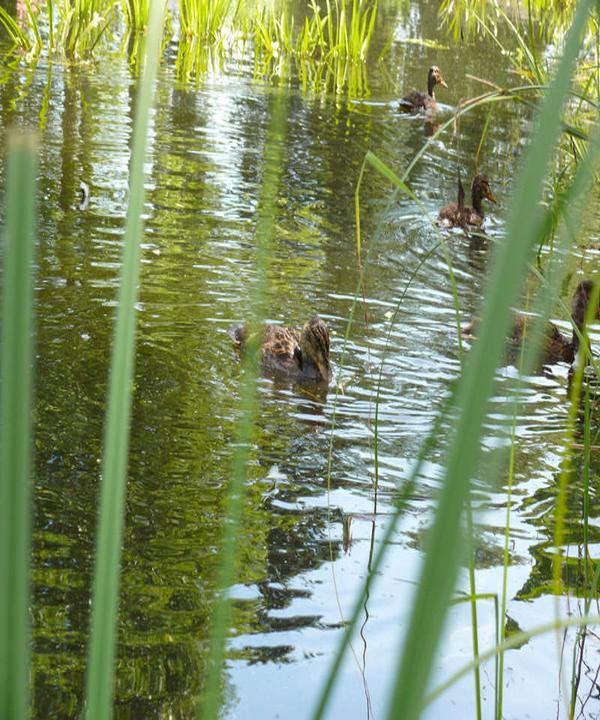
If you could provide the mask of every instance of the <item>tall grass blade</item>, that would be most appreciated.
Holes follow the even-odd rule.
[[[208,669],[200,709],[200,716],[205,720],[212,720],[219,717],[221,705],[221,680],[225,659],[226,643],[231,620],[231,602],[229,590],[235,580],[239,562],[239,538],[247,473],[247,466],[254,434],[257,409],[256,384],[259,332],[254,341],[250,343],[245,354],[240,399],[240,418],[237,424],[232,467],[232,476],[226,499],[226,510],[217,581],[218,594],[212,619]],[[277,197],[282,167],[286,113],[283,93],[276,93],[274,97],[270,125],[267,137],[265,153],[265,169],[257,229],[256,281],[251,298],[251,318],[258,323],[263,321],[265,314],[264,302],[271,243],[277,209]]]
[[[561,128],[561,115],[558,111],[568,93],[570,77],[579,49],[580,38],[593,3],[589,0],[582,0],[577,10],[555,78],[546,95],[540,113],[535,139],[526,153],[515,189],[507,227],[507,239],[496,253],[483,308],[482,335],[475,344],[457,390],[456,406],[459,412],[455,432],[449,443],[444,481],[441,490],[435,519],[428,542],[428,547],[408,626],[407,633],[387,717],[414,720],[419,717],[443,623],[455,583],[462,550],[460,519],[480,450],[480,438],[494,379],[510,317],[510,306],[516,299],[523,280],[529,255],[540,230],[540,215],[534,208],[541,195],[545,173]]]
[[[143,228],[142,215],[144,200],[144,167],[149,113],[152,105],[154,81],[157,73],[164,9],[162,2],[153,2],[150,13],[146,63],[139,89],[134,128],[127,221],[125,233],[118,306],[115,329],[105,430],[101,493],[92,602],[91,633],[86,682],[86,717],[90,720],[101,720],[111,717],[112,711],[120,565],[133,375],[135,342],[135,308],[138,292],[140,241]]]
[[[14,135],[8,142],[6,220],[3,252],[4,256],[0,383],[0,550],[0,717],[21,720],[28,716],[29,673],[29,574],[31,535],[31,418],[33,343],[33,292],[32,265],[34,241],[34,201],[36,190],[36,164],[33,135]]]
[[[27,53],[31,47],[31,43],[19,25],[4,7],[0,6],[0,24],[2,24],[10,37],[14,45],[18,46],[22,52]]]

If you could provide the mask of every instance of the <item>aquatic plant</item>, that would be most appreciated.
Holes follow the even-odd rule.
[[[599,621],[588,613],[596,593],[599,572],[588,559],[589,529],[590,436],[589,401],[585,404],[584,469],[585,474],[584,517],[584,583],[586,606],[585,617],[566,619],[557,615],[554,621],[509,638],[504,631],[510,507],[507,502],[504,570],[501,610],[496,610],[496,644],[489,652],[474,652],[474,660],[426,696],[425,692],[444,617],[451,602],[462,549],[474,540],[470,522],[465,536],[460,524],[468,503],[469,485],[480,450],[484,419],[511,305],[517,296],[532,253],[550,231],[549,215],[553,212],[562,234],[556,263],[564,256],[577,201],[586,196],[597,164],[600,146],[597,134],[592,135],[568,185],[552,209],[540,209],[530,198],[541,198],[558,137],[566,130],[556,109],[569,96],[569,81],[578,49],[578,32],[592,3],[583,3],[552,88],[498,89],[459,109],[457,116],[487,104],[521,100],[529,90],[545,94],[536,138],[525,158],[514,197],[506,245],[499,248],[486,297],[484,331],[455,391],[444,401],[434,427],[419,452],[417,463],[397,498],[397,516],[389,523],[343,638],[347,644],[366,594],[382,567],[382,559],[424,463],[450,415],[459,418],[447,455],[444,481],[398,674],[389,716],[418,717],[423,708],[465,673],[474,672],[489,657],[499,657],[495,715],[502,718],[503,652],[539,632],[581,625],[580,647],[585,640],[585,623]],[[134,337],[137,249],[143,193],[143,118],[147,118],[151,83],[158,61],[156,21],[152,23],[149,46],[152,50],[137,111],[126,251],[106,435],[100,529],[93,603],[94,609],[93,639],[88,672],[88,716],[110,716],[123,496]],[[0,580],[14,582],[14,597],[0,606],[2,667],[0,703],[7,717],[23,718],[26,714],[27,592],[23,578],[29,563],[28,543],[27,458],[30,432],[25,421],[14,447],[26,472],[1,474],[0,528],[15,535],[0,544]],[[235,580],[243,491],[256,419],[255,370],[250,363],[244,370],[241,405],[221,549],[218,593],[211,630],[210,666],[204,696],[206,718],[218,716],[231,601],[228,591]],[[18,283],[5,283],[2,351],[25,347],[25,358],[16,363],[2,356],[2,433],[9,432],[16,413],[27,421],[30,390],[27,380],[31,364],[30,321],[10,324],[11,308],[29,306],[7,300]],[[281,172],[285,118],[281,94],[276,94],[266,152],[266,171],[259,213],[257,275],[259,280],[252,303],[253,314],[261,318],[269,241],[274,222],[278,179]],[[7,233],[12,238],[16,219],[30,236],[34,177],[30,147],[21,162],[22,180],[9,162]],[[410,172],[422,150],[401,178],[371,153],[365,163],[413,199],[408,183]],[[7,251],[4,276],[22,283],[26,293],[31,287],[30,263],[23,254],[16,270]],[[555,548],[563,545],[566,469],[560,479],[556,513]],[[326,45],[317,28],[301,42],[305,55],[324,53]],[[342,646],[329,676],[316,717],[322,716],[343,655]],[[564,591],[561,581],[563,562],[557,549],[554,556],[554,590],[557,597]],[[547,276],[548,291],[551,295],[560,281],[561,266],[557,264]],[[8,460],[15,438],[0,436],[1,455]],[[573,402],[565,446],[570,452],[577,402]],[[573,709],[579,680],[574,659],[570,704]],[[472,603],[499,597],[473,592],[465,599]],[[363,255],[357,199],[357,247],[362,264]],[[281,24],[271,32],[292,38],[291,26]],[[333,78],[341,77],[352,64],[345,55],[339,75],[331,69]],[[523,357],[524,370],[533,359],[535,342]],[[513,423],[509,478],[514,472],[514,427]],[[540,312],[547,315],[548,294],[541,294]],[[15,488],[20,496],[17,501],[3,501]],[[316,76],[307,82],[328,82]],[[285,52],[294,54],[293,42]],[[582,387],[579,375],[574,387]]]
[[[236,580],[240,558],[240,547],[239,538],[242,528],[242,517],[248,468],[251,456],[252,441],[255,436],[258,410],[258,402],[256,382],[258,357],[258,350],[261,340],[260,333],[250,336],[244,357],[242,383],[240,394],[240,415],[236,425],[230,479],[225,498],[225,519],[220,547],[219,567],[217,581],[217,591],[210,632],[210,644],[207,675],[204,684],[199,716],[204,720],[215,720],[220,717],[222,704],[222,676],[225,669],[226,644],[230,629],[232,601],[229,590]],[[284,97],[280,93],[273,99],[267,142],[264,155],[264,177],[259,205],[258,219],[256,231],[257,245],[256,259],[257,279],[251,295],[250,319],[254,323],[261,324],[266,315],[265,303],[269,262],[277,209],[277,201],[284,149],[286,106]]]
[[[311,88],[315,91],[332,91],[339,94],[345,91],[354,97],[368,93],[365,63],[368,57],[377,13],[377,0],[336,0],[333,4],[328,0],[324,12],[314,0],[310,0],[309,13],[296,34],[293,21],[285,11],[279,14],[265,8],[255,18],[255,41],[257,74],[281,77],[285,78],[293,63],[282,61],[283,56],[292,59],[303,88]]]
[[[295,66],[304,89],[346,91],[353,96],[365,94],[368,90],[366,65],[377,15],[377,0],[328,0],[324,10],[313,0],[309,3],[304,21],[297,30],[290,10],[286,5],[279,11],[263,4],[247,8],[240,0],[179,0],[179,26],[176,70],[179,77],[199,81],[212,68],[221,67],[229,52],[241,53],[251,42],[257,76],[285,78]],[[149,0],[48,0],[45,5],[33,7],[30,0],[24,0],[24,20],[16,20],[0,6],[0,20],[12,42],[13,50],[30,62],[45,49],[50,53],[59,50],[71,61],[86,60],[91,57],[103,37],[119,26],[116,20],[121,15],[126,40],[129,33],[141,33],[148,25]],[[135,56],[138,45],[136,39],[120,44]],[[166,22],[171,19],[165,5]]]
[[[150,110],[152,105],[154,81],[157,73],[162,32],[163,7],[161,3],[152,3],[148,39],[144,70],[138,93],[130,168],[129,199],[111,365],[105,428],[92,603],[92,611],[86,680],[86,717],[92,720],[111,717],[112,713],[120,567],[128,457],[131,404],[135,351],[136,325],[136,305],[138,293],[140,244],[143,227],[142,215],[144,200],[144,167]]]
[[[116,0],[73,0],[48,0],[44,6],[32,6],[31,0],[24,0],[24,9],[25,27],[21,26],[17,20],[13,19],[5,9],[0,6],[0,21],[6,30],[13,43],[13,48],[22,53],[27,61],[32,61],[43,49],[46,43],[50,53],[59,48],[68,59],[80,60],[89,57],[113,20]]]
[[[440,17],[449,28],[456,39],[482,30],[482,23],[496,27],[498,22],[507,11],[512,12],[511,6],[496,0],[442,0],[439,10]],[[571,24],[577,4],[577,0],[527,0],[526,9],[532,32],[535,22],[538,35],[564,32]],[[596,20],[591,15],[588,19],[588,31],[592,28]],[[521,7],[516,5],[517,10],[514,14],[517,20]]]
[[[43,42],[39,22],[40,8],[31,4],[31,0],[23,0],[20,20],[15,20],[4,7],[0,5],[0,24],[5,28],[13,44],[12,50],[18,52],[25,58],[26,62],[33,62],[43,49]],[[53,42],[53,27],[52,18],[53,0],[48,0],[47,9],[50,21],[49,26],[50,46]]]
[[[79,59],[88,57],[93,51],[112,21],[116,5],[114,0],[105,1],[101,0],[74,0],[73,4],[65,0],[49,0],[50,18],[52,18],[52,7],[55,2],[59,17],[57,32],[57,43],[68,58]]]
[[[227,25],[234,21],[239,5],[239,0],[223,0],[180,0],[180,13],[181,35],[193,38],[198,38],[209,43],[217,43],[222,42]]]
[[[121,0],[123,10],[126,22],[129,28],[139,32],[144,30],[148,25],[150,0]]]
[[[0,717],[24,720],[28,713],[30,644],[29,629],[30,578],[29,574],[32,507],[32,420],[31,413],[34,351],[33,344],[33,283],[32,270],[34,249],[36,176],[35,136],[13,134],[8,140],[6,223],[3,236],[3,291],[1,323],[0,388],[0,547],[0,708]]]

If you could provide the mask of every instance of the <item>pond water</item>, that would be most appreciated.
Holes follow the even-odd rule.
[[[354,191],[365,152],[371,150],[400,175],[427,138],[423,119],[401,115],[396,108],[401,91],[425,86],[428,66],[438,63],[450,88],[439,91],[440,119],[447,119],[459,101],[486,88],[466,74],[512,84],[509,60],[489,41],[455,46],[437,30],[437,3],[421,0],[399,12],[395,4],[381,4],[379,26],[397,27],[384,70],[373,63],[369,73],[370,96],[361,102],[305,93],[296,85],[258,82],[245,62],[211,73],[200,86],[177,81],[170,62],[161,69],[147,163],[147,198],[121,596],[115,718],[193,718],[205,663],[223,508],[240,387],[240,367],[226,330],[247,315],[255,273],[257,206],[263,174],[263,152],[274,95],[285,107],[284,156],[268,279],[268,319],[299,327],[317,311],[329,325],[336,382],[344,389],[325,396],[259,379],[260,410],[249,475],[233,626],[225,683],[224,718],[309,718],[375,545],[382,534],[393,502],[460,364],[450,280],[441,250],[417,268],[440,238],[431,223],[441,205],[454,198],[457,166],[470,179],[488,110],[477,110],[434,140],[409,176],[423,209],[403,197],[389,205],[391,188],[369,170],[362,189],[363,242],[370,250],[363,303],[357,307],[344,358],[341,350],[359,279],[355,245]],[[136,79],[126,61],[113,56],[89,67],[41,63],[34,68],[2,69],[0,127],[41,125],[37,294],[38,313],[33,626],[35,718],[77,718],[81,713],[101,443],[111,332],[127,198],[127,181]],[[509,619],[523,630],[553,618],[555,598],[550,594],[554,507],[566,414],[566,365],[526,381],[516,427],[517,445],[508,584]],[[328,718],[383,718],[440,478],[441,446],[431,457],[364,608],[360,632],[343,667]],[[505,656],[505,718],[555,718],[561,693],[558,671],[561,647],[555,636],[541,636]],[[498,200],[486,223],[490,238],[501,238],[516,164],[531,131],[531,109],[509,103],[496,105],[478,157]],[[503,473],[494,488],[475,478],[477,591],[500,594],[507,476]],[[460,233],[447,236],[464,321],[469,319],[481,300],[492,241],[474,243]],[[434,686],[472,657],[469,606],[463,602],[451,607],[444,639],[436,660]],[[581,534],[582,480],[572,477],[564,575],[572,614],[584,611],[578,585]],[[467,675],[426,710],[426,718],[474,717],[473,678]],[[588,276],[598,257],[600,218],[596,216],[574,258],[562,292],[566,303],[579,277]],[[600,642],[588,635],[581,688],[585,717],[600,717],[596,680]],[[383,358],[379,415],[379,513],[373,520],[375,394]],[[478,604],[481,647],[495,643],[494,603]],[[482,672],[484,717],[493,717],[493,663]],[[78,187],[83,179],[91,189],[89,209],[78,210]],[[598,501],[592,493],[591,543],[598,543]],[[499,415],[512,380],[508,372],[493,406]],[[570,662],[574,634],[563,647],[563,662]],[[414,39],[438,40],[439,48],[409,41]],[[329,446],[332,435],[331,479],[327,480]],[[390,333],[390,317],[399,305],[398,317]],[[464,571],[458,589],[469,589]],[[385,211],[382,233],[374,233]],[[486,461],[496,452],[490,441]]]

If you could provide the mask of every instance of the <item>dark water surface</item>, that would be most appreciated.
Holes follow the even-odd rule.
[[[148,153],[146,216],[121,600],[115,718],[193,718],[205,662],[224,501],[239,394],[240,368],[226,332],[231,323],[247,317],[250,288],[255,279],[257,205],[263,173],[263,151],[273,97],[280,94],[286,110],[284,158],[268,287],[270,320],[300,326],[317,311],[331,327],[335,380],[344,390],[323,397],[261,379],[258,430],[251,463],[226,688],[225,718],[308,718],[369,561],[373,540],[381,537],[393,501],[460,363],[447,261],[439,250],[417,271],[418,264],[440,239],[432,224],[439,206],[455,196],[457,162],[470,179],[488,110],[482,107],[432,143],[409,181],[425,208],[401,198],[389,207],[380,238],[373,235],[392,190],[370,170],[366,173],[362,194],[364,244],[371,249],[366,277],[367,328],[362,307],[357,308],[344,359],[341,352],[358,280],[355,246],[354,192],[361,163],[369,148],[400,174],[426,139],[423,120],[399,115],[395,104],[402,90],[425,86],[428,65],[439,63],[450,88],[439,92],[443,120],[460,100],[486,90],[466,73],[510,85],[509,62],[490,42],[455,47],[437,31],[436,3],[422,0],[399,15],[393,5],[382,5],[381,25],[398,23],[385,72],[373,65],[369,77],[371,96],[362,103],[304,93],[293,83],[278,88],[255,80],[247,69],[211,74],[200,88],[178,82],[167,65],[160,76]],[[114,58],[89,67],[41,63],[34,69],[2,70],[0,127],[41,124],[39,263],[37,278],[38,337],[33,625],[35,717],[74,718],[80,716],[109,348],[126,207],[135,79],[125,60]],[[554,501],[560,470],[567,366],[557,366],[549,376],[531,378],[521,392],[511,535],[508,615],[524,630],[553,617],[554,599],[550,592]],[[441,442],[420,482],[364,610],[361,633],[341,673],[329,718],[363,718],[384,716],[387,692],[406,622],[441,469]],[[505,718],[555,718],[559,690],[557,637],[545,635],[506,655]],[[516,163],[532,130],[528,108],[497,104],[478,159],[498,199],[486,226],[492,238],[501,238]],[[478,592],[500,593],[507,473],[493,489],[476,479]],[[478,308],[492,242],[475,243],[456,233],[448,241],[464,321]],[[438,682],[472,657],[468,604],[453,605],[435,668]],[[581,478],[571,482],[565,568],[571,613],[583,612],[577,589],[581,535]],[[432,718],[475,716],[471,675],[444,694],[425,714]],[[599,221],[595,216],[563,289],[566,302],[576,283],[597,262]],[[600,643],[588,636],[582,695],[592,692],[583,716],[600,716],[594,680]],[[375,392],[384,355],[379,412],[379,512],[373,524]],[[494,644],[495,624],[491,600],[478,606],[482,648]],[[485,717],[493,717],[493,664],[482,675]],[[598,502],[593,484],[590,530],[593,553],[598,542]],[[90,184],[89,210],[77,210],[79,181]],[[501,414],[511,372],[502,382],[492,410]],[[405,41],[411,38],[438,39],[441,49]],[[328,450],[333,433],[331,480],[327,482]],[[351,539],[344,543],[343,526],[350,516]],[[564,648],[564,662],[571,661],[572,636]],[[486,462],[499,443],[487,441]],[[390,317],[400,303],[397,321],[390,333]],[[465,572],[459,590],[469,589]]]

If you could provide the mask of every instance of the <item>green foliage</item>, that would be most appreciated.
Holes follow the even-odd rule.
[[[28,716],[29,676],[29,571],[31,526],[32,438],[31,417],[33,350],[33,284],[32,271],[34,240],[34,204],[37,168],[35,158],[33,137],[12,135],[8,144],[6,223],[3,247],[3,286],[0,381],[0,523],[0,667],[0,717],[23,720]]]
[[[527,153],[513,202],[506,241],[498,251],[486,299],[482,336],[476,345],[453,396],[446,402],[401,494],[396,514],[386,531],[332,667],[316,717],[322,716],[347,644],[374,575],[380,571],[387,546],[426,459],[450,412],[459,417],[447,456],[445,476],[389,713],[390,717],[415,718],[448,684],[425,697],[431,666],[452,594],[464,541],[460,525],[479,452],[487,404],[511,306],[517,296],[534,246],[544,240],[551,212],[557,225],[568,220],[568,208],[586,192],[598,155],[597,139],[588,142],[581,136],[573,185],[550,211],[531,211],[543,194],[557,138],[575,135],[556,110],[568,98],[571,70],[580,47],[577,28],[569,37],[554,85],[546,92],[548,70],[516,24],[511,26],[520,37],[520,61],[528,66],[530,87],[495,91],[460,109],[457,116],[483,104],[524,98],[528,91],[546,95],[534,143]],[[110,716],[131,389],[143,186],[144,145],[152,82],[158,65],[159,27],[156,7],[145,0],[123,0],[121,6],[130,26],[142,31],[153,8],[148,61],[137,108],[126,243],[106,431],[96,574],[94,581],[92,639],[87,680],[87,713],[90,718]],[[22,479],[12,500],[12,482],[20,473],[3,473],[0,484],[0,542],[0,583],[17,578],[0,611],[2,649],[0,703],[7,717],[24,717],[26,704],[27,591],[28,537],[27,458],[30,384],[23,369],[31,367],[30,315],[15,326],[3,321],[3,350],[23,349],[19,363],[3,358],[1,455],[9,461],[12,446],[21,459]],[[297,31],[290,15],[262,9],[244,30],[254,27],[254,42],[266,73],[275,64],[281,75],[292,60],[304,82],[315,87],[352,87],[351,73],[358,68],[360,84],[378,6],[355,1],[330,4],[324,12],[314,3]],[[248,461],[256,423],[255,357],[251,352],[244,366],[241,405],[221,549],[217,600],[211,628],[210,666],[205,688],[203,711],[206,718],[218,717],[231,609],[228,593],[239,567],[239,535]],[[220,0],[214,4],[181,0],[186,7],[186,38],[180,44],[182,72],[199,75],[212,63],[211,48],[225,47],[230,30],[242,20],[232,0]],[[251,312],[258,321],[264,316],[263,300],[270,238],[274,224],[278,181],[282,166],[284,123],[281,95],[275,96],[259,215],[257,277]],[[94,3],[74,3],[65,16],[57,3],[59,35],[73,57],[84,57],[98,42],[98,15],[92,11]],[[10,168],[9,188],[21,188],[8,198],[7,233],[10,238],[18,222],[24,235],[31,236],[33,175],[30,168],[19,181]],[[495,716],[502,717],[502,653],[535,633],[598,620],[592,617],[564,621],[557,616],[553,623],[496,643],[494,650],[475,655],[472,664],[456,673],[475,672],[486,658],[499,655],[499,691]],[[364,169],[370,167],[416,202],[406,178],[423,149],[401,179],[371,152],[366,155],[356,194],[357,250],[362,273],[364,250],[361,241],[359,191]],[[26,53],[43,46],[39,25],[29,27],[34,43],[15,22],[0,15],[14,42]],[[590,434],[588,416],[585,434],[584,546],[588,544]],[[566,469],[560,477],[554,544],[557,549],[563,543]],[[599,570],[589,569],[585,550],[586,614],[597,591]],[[7,256],[6,278],[24,277],[20,291],[31,292],[26,255],[21,255],[19,273],[10,272]],[[496,621],[505,619],[510,500],[508,504],[501,614]],[[23,422],[23,446],[6,435],[16,412]],[[554,567],[554,592],[561,593],[561,559],[556,552]],[[9,314],[14,287],[6,281],[4,311]],[[577,402],[575,395],[566,445],[571,445]],[[582,28],[591,1],[584,2],[576,20]],[[475,611],[475,601],[490,597],[476,594],[473,583],[469,599]],[[514,430],[509,473],[511,483],[514,469]],[[577,676],[573,675],[571,705],[574,709]],[[53,3],[48,1],[51,29]]]
[[[180,18],[182,35],[191,38],[197,38],[210,43],[221,43],[226,32],[228,24],[233,23],[237,14],[239,3],[235,4],[233,0],[180,0]]]
[[[46,0],[46,6],[33,8],[30,0],[25,0],[26,20],[26,27],[22,27],[0,6],[0,21],[4,26],[18,51],[25,55],[27,61],[31,61],[41,53],[45,45],[51,53],[57,45],[67,58],[77,60],[89,57],[109,26],[114,16],[115,0],[57,0]]]
[[[29,0],[26,0],[25,4],[27,23],[27,29],[23,29],[19,24],[7,11],[4,7],[0,6],[0,22],[4,27],[12,41],[14,48],[22,53],[30,61],[34,59],[42,49],[42,45],[36,15],[33,11]]]
[[[121,0],[122,7],[127,25],[130,29],[140,32],[147,28],[149,15],[150,0]]]
[[[308,6],[304,20],[297,29],[290,9],[286,5],[280,12],[266,5],[257,5],[250,10],[239,0],[179,0],[179,17],[180,27],[176,68],[178,76],[199,81],[211,69],[221,65],[229,52],[243,49],[248,41],[252,41],[257,75],[287,78],[294,67],[304,89],[347,92],[353,97],[367,94],[366,67],[377,14],[378,0],[328,0],[324,10],[313,0]],[[12,41],[14,49],[31,61],[46,48],[50,53],[57,49],[70,60],[85,60],[90,58],[101,39],[116,25],[115,20],[121,13],[127,32],[142,33],[147,26],[150,0],[47,0],[46,5],[33,11],[29,0],[25,0],[27,13],[26,27],[22,26],[0,7],[0,20]],[[129,46],[130,54],[135,55],[138,47],[136,41]]]
[[[257,74],[284,77],[290,72],[290,60],[295,64],[304,89],[311,87],[317,91],[333,91],[339,94],[347,90],[350,96],[359,96],[368,93],[365,66],[371,43],[377,12],[377,0],[336,0],[334,4],[328,0],[324,13],[315,0],[311,0],[308,14],[297,33],[294,27],[293,19],[285,10],[278,14],[272,9],[263,8],[255,18],[255,41]]]
[[[528,0],[524,3],[512,6],[499,0],[442,0],[439,11],[441,20],[449,29],[456,40],[483,30],[484,25],[489,25],[496,31],[500,19],[508,12],[513,13],[517,22],[520,12],[526,11],[532,29],[535,22],[539,36],[544,32],[551,33],[563,32],[571,24],[577,4],[576,0]],[[591,27],[594,21],[591,17],[589,21]]]

